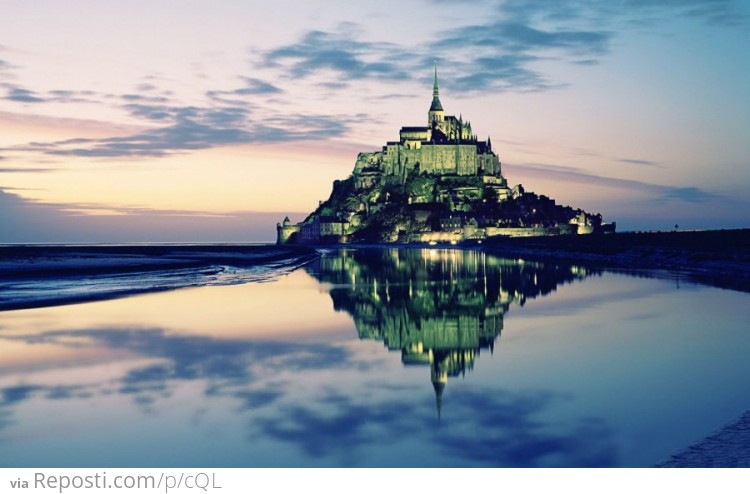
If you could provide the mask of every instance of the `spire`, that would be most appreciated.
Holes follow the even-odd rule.
[[[437,66],[435,63],[434,70],[434,78],[433,93],[433,97],[437,98],[439,96],[439,92],[437,74]]]
[[[429,111],[443,111],[443,108],[439,99],[439,92],[437,74],[437,65],[435,64],[434,80],[433,91],[433,98],[431,106]]]

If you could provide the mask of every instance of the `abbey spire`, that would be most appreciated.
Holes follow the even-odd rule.
[[[435,65],[434,77],[433,92],[433,97],[431,105],[428,114],[428,125],[431,126],[434,124],[438,124],[444,120],[444,111],[441,103],[439,97],[439,91],[437,75],[437,65]]]
[[[439,91],[437,73],[437,66],[435,65],[434,79],[433,90],[433,98],[431,106],[429,111],[444,111],[440,101],[439,96]]]

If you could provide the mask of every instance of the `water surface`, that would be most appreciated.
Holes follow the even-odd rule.
[[[461,250],[337,250],[272,282],[199,287],[98,302],[0,313],[0,466],[546,466],[650,466],[709,434],[750,409],[750,338],[746,294],[687,283],[675,276],[635,277],[574,265],[513,260]]]

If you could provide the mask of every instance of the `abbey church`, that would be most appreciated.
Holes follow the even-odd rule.
[[[480,142],[472,132],[471,123],[455,116],[446,116],[440,100],[436,68],[435,70],[432,102],[428,112],[426,126],[410,126],[402,127],[399,133],[399,141],[389,141],[381,151],[370,153],[359,153],[353,174],[357,179],[357,184],[370,184],[382,176],[407,176],[411,173],[419,173],[441,176],[483,176],[483,183],[492,186],[502,199],[507,197],[510,192],[501,174],[501,165],[497,156],[492,152],[490,139]]]
[[[412,170],[439,175],[481,175],[500,176],[500,163],[496,155],[492,152],[490,140],[478,141],[477,136],[473,134],[470,122],[464,122],[461,117],[446,116],[439,98],[439,91],[436,71],[434,82],[433,97],[427,118],[427,125],[422,127],[402,127],[399,134],[399,141],[388,142],[381,152],[361,154],[357,164],[362,169],[378,162],[382,164],[383,171],[387,175],[405,174]]]
[[[287,218],[277,226],[277,243],[409,242],[454,243],[500,235],[511,236],[552,235],[599,232],[613,229],[615,225],[603,225],[600,216],[558,205],[548,197],[525,192],[520,184],[511,190],[502,174],[500,160],[493,150],[490,138],[479,140],[470,123],[460,116],[446,115],[440,99],[437,72],[435,67],[432,99],[428,112],[425,126],[405,126],[400,129],[398,141],[389,141],[380,151],[359,153],[351,176],[345,180],[335,181],[331,196],[303,221],[295,226]]]

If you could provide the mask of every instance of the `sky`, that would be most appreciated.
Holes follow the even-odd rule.
[[[750,227],[750,96],[750,0],[488,1],[431,0],[362,2],[277,0],[273,2],[186,0],[181,1],[5,0],[0,3],[0,242],[213,242],[274,241],[276,223],[286,216],[299,221],[329,195],[333,180],[349,177],[358,152],[378,150],[405,125],[424,125],[432,98],[433,66],[438,66],[441,100],[446,111],[470,121],[480,140],[490,136],[508,182],[617,222],[619,230],[735,228]]]

